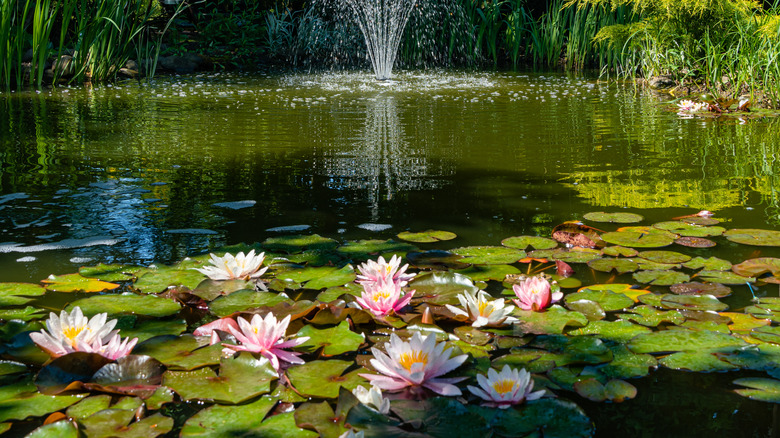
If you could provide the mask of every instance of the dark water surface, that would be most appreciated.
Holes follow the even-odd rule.
[[[378,83],[367,73],[308,75],[204,75],[156,79],[150,83],[127,82],[91,88],[66,88],[0,94],[0,281],[37,281],[51,274],[74,273],[79,266],[105,263],[166,263],[228,244],[263,241],[267,237],[295,232],[314,233],[338,239],[389,238],[404,230],[442,229],[459,234],[446,248],[476,244],[493,245],[510,236],[529,234],[548,236],[553,226],[592,211],[628,211],[644,215],[647,223],[708,209],[727,219],[726,228],[780,228],[780,203],[777,154],[780,147],[780,126],[774,117],[682,118],[662,98],[626,85],[556,73],[399,73],[394,83]],[[634,417],[633,427],[620,418],[617,429],[643,436],[700,436],[713,433],[703,422],[735,436],[765,436],[773,425],[772,406],[747,400],[730,391],[698,392],[697,380],[729,387],[733,375],[692,375],[681,385],[677,372],[661,394],[653,394],[653,379],[670,379],[664,373],[638,383],[640,397],[623,405],[586,406],[605,437],[613,427],[608,418]],[[738,263],[754,250],[747,247],[731,247],[707,252]],[[636,432],[662,423],[678,425],[663,434]],[[684,423],[695,418],[689,434]]]

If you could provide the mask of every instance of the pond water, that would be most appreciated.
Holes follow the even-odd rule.
[[[440,229],[456,233],[458,238],[439,248],[497,244],[507,236],[550,235],[553,226],[592,211],[627,211],[644,215],[648,224],[708,209],[729,220],[725,227],[776,229],[780,223],[779,167],[780,129],[779,120],[756,113],[741,117],[680,117],[666,98],[624,84],[556,73],[480,73],[399,72],[393,82],[376,82],[368,72],[328,74],[222,74],[159,78],[149,82],[18,92],[0,96],[0,281],[36,282],[52,274],[75,272],[79,266],[107,263],[168,263],[221,246],[293,233],[318,234],[340,240],[392,237],[404,230]],[[764,436],[774,427],[771,405],[751,401],[730,391],[733,375],[666,372],[638,382],[639,398],[621,405],[583,404],[603,436],[619,431],[651,436],[697,436],[723,430],[738,436]],[[746,259],[756,248],[730,247],[708,252],[736,262]],[[737,287],[729,305],[744,306],[750,301],[749,289]]]

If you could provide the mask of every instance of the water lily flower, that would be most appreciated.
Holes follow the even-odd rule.
[[[523,310],[540,311],[548,307],[551,303],[559,301],[564,295],[559,291],[551,292],[551,285],[548,280],[541,276],[526,278],[522,284],[517,284],[513,285],[513,290],[518,299],[513,300],[515,304]]]
[[[446,307],[454,314],[468,317],[473,322],[472,326],[476,328],[487,326],[495,327],[516,322],[516,318],[509,316],[512,310],[510,307],[505,307],[503,299],[489,300],[490,295],[484,291],[481,290],[475,293],[470,293],[467,291],[457,297],[465,311],[454,306],[447,304]]]
[[[402,340],[395,334],[391,334],[390,342],[385,343],[386,354],[376,348],[371,348],[374,358],[369,361],[381,375],[365,374],[360,374],[382,390],[396,391],[409,387],[423,387],[441,395],[452,396],[462,395],[461,390],[453,384],[466,379],[465,377],[445,378],[439,377],[460,366],[468,358],[467,354],[451,357],[452,347],[444,351],[445,343],[436,343],[435,334],[430,334],[424,337],[417,331],[408,342]]]
[[[365,388],[364,386],[358,386],[352,391],[361,403],[375,409],[377,411],[382,414],[388,414],[390,407],[390,401],[383,397],[381,389],[375,385],[372,385],[370,390]]]
[[[500,373],[491,368],[488,370],[487,377],[482,374],[477,374],[477,379],[479,387],[468,385],[467,388],[470,392],[486,401],[485,405],[505,409],[512,405],[521,403],[526,400],[534,400],[539,398],[544,394],[544,390],[532,392],[534,383],[530,377],[530,373],[524,369],[519,370],[511,368],[506,364]]]
[[[361,431],[355,432],[354,429],[350,429],[345,432],[338,437],[341,438],[364,438],[364,431]]]
[[[230,354],[234,352],[246,351],[259,354],[268,359],[277,371],[280,367],[280,360],[293,364],[304,364],[303,360],[298,357],[300,353],[286,351],[284,350],[306,342],[310,337],[302,337],[285,341],[284,337],[291,318],[289,314],[279,322],[270,311],[264,318],[259,315],[254,315],[250,322],[241,317],[237,317],[238,329],[231,326],[227,327],[231,333],[241,343],[238,345],[223,343],[223,353]]]
[[[377,316],[384,316],[394,312],[397,312],[408,304],[413,296],[414,291],[409,291],[402,295],[402,285],[395,283],[391,283],[380,282],[371,284],[363,284],[364,289],[360,297],[356,298],[357,303],[365,309]]]
[[[47,330],[42,330],[38,333],[31,333],[30,336],[34,343],[53,357],[59,357],[76,351],[89,352],[94,352],[94,348],[109,344],[118,332],[113,329],[117,322],[116,320],[107,320],[107,313],[98,314],[89,319],[85,317],[79,307],[75,307],[70,313],[62,309],[59,316],[52,312],[45,324]]]
[[[683,113],[689,113],[698,112],[706,110],[708,105],[703,102],[697,102],[690,100],[682,100],[677,104],[678,112]]]
[[[223,257],[219,257],[214,254],[210,254],[211,258],[210,263],[214,266],[206,266],[202,268],[193,268],[213,280],[230,280],[234,279],[249,280],[254,280],[260,278],[268,268],[267,267],[260,269],[264,259],[264,253],[256,254],[252,249],[246,256],[243,252],[239,252],[235,257],[231,253],[226,253]]]
[[[357,282],[363,285],[381,283],[393,283],[403,287],[412,279],[417,275],[413,273],[404,273],[408,267],[408,263],[400,267],[401,258],[394,254],[388,263],[381,255],[376,262],[370,260],[358,266],[358,271],[361,273],[357,275]]]
[[[103,344],[102,341],[98,340],[92,345],[93,352],[101,355],[111,360],[116,360],[122,357],[129,355],[132,350],[138,341],[138,337],[133,339],[127,338],[122,339],[119,334],[115,334],[109,341],[107,344]]]

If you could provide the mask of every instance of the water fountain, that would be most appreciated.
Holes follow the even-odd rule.
[[[354,14],[357,22],[365,39],[368,53],[375,71],[376,79],[381,81],[390,79],[393,66],[404,29],[416,0],[345,0]]]

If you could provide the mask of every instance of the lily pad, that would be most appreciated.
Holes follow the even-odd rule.
[[[671,369],[698,372],[714,372],[729,371],[738,368],[731,364],[718,359],[713,353],[723,350],[721,349],[712,349],[714,350],[692,351],[675,353],[659,359],[659,364]],[[672,330],[676,332],[681,330]]]
[[[637,393],[637,389],[629,383],[622,380],[611,380],[603,386],[598,380],[591,378],[574,383],[574,390],[581,396],[592,401],[598,402],[608,400],[614,402],[621,402],[635,397]]]
[[[660,310],[648,305],[642,305],[630,309],[630,313],[616,315],[623,319],[633,321],[644,326],[651,327],[655,327],[663,322],[667,322],[675,325],[682,324],[685,320],[684,316],[679,312],[675,310],[667,311]],[[660,303],[660,296],[659,298],[659,305]]]
[[[153,295],[139,295],[128,293],[117,295],[98,295],[74,301],[65,308],[71,310],[76,307],[80,307],[85,316],[91,316],[100,313],[107,313],[112,316],[124,314],[131,314],[142,315],[159,318],[169,316],[177,313],[181,310],[181,306],[176,302],[172,300],[158,297]]]
[[[184,287],[191,290],[195,290],[200,283],[208,278],[205,275],[190,268],[160,266],[147,268],[137,271],[138,278],[132,287],[143,293],[150,294],[154,294],[162,292],[171,286]]]
[[[355,370],[345,374],[343,373],[355,363],[352,361],[345,361],[332,359],[324,361],[318,360],[295,366],[288,369],[287,373],[291,383],[299,393],[312,397],[331,398],[338,397],[340,386],[352,391],[358,386],[367,384],[367,380],[357,374],[367,370]]]
[[[297,334],[298,337],[310,337],[307,341],[299,346],[300,349],[317,350],[322,348],[322,354],[326,356],[333,356],[352,351],[356,351],[365,340],[364,335],[353,332],[349,328],[349,323],[343,320],[338,326],[327,329],[318,329],[311,325],[304,326]]]
[[[77,273],[57,276],[52,275],[41,281],[47,290],[59,292],[98,292],[106,290],[112,290],[121,286],[118,284],[83,277]]]
[[[78,428],[72,423],[68,421],[59,421],[52,423],[43,425],[37,428],[24,438],[79,438],[80,434]],[[0,433],[5,431],[0,427]]]
[[[304,286],[309,289],[313,289],[318,290],[330,287],[341,286],[348,284],[354,281],[356,277],[356,274],[353,267],[349,264],[339,269],[331,272],[321,277],[316,278],[306,282]]]
[[[413,251],[420,251],[416,246],[403,242],[398,242],[391,240],[359,240],[361,241],[348,242],[336,249],[337,252],[357,260],[362,260],[375,257],[378,255],[389,253],[402,254]]]
[[[639,268],[638,264],[629,259],[621,258],[602,258],[589,261],[588,266],[592,269],[603,272],[610,272],[614,271],[618,274],[631,273],[637,271]]]
[[[490,409],[490,425],[502,436],[560,438],[585,438],[594,436],[594,427],[591,421],[580,407],[569,401],[559,399],[543,398],[525,404],[515,409]],[[458,436],[456,432],[448,436]]]
[[[728,309],[728,305],[719,301],[717,298],[711,295],[678,295],[666,294],[662,296],[661,304],[666,308],[680,310],[715,311],[720,311]]]
[[[626,320],[619,320],[617,321],[591,321],[587,326],[569,331],[568,334],[575,335],[596,335],[603,340],[621,343],[626,343],[636,335],[644,333],[648,333],[652,330],[644,326],[632,323]]]
[[[773,403],[780,403],[780,380],[774,379],[751,377],[753,378],[742,378],[734,380],[733,384],[746,387],[751,389],[737,389],[734,391],[743,396],[756,400]]]
[[[679,219],[683,222],[695,225],[702,226],[707,226],[716,225],[720,223],[721,221],[715,218],[711,217],[706,217],[702,216],[693,215]]]
[[[682,246],[694,248],[710,248],[716,246],[716,242],[709,239],[698,237],[680,237],[674,241],[674,243]]]
[[[36,391],[35,387],[28,382],[15,385],[7,385],[13,387],[20,386],[27,387],[30,392],[21,393],[15,396],[4,397],[0,397],[0,422],[12,420],[23,420],[30,417],[40,417],[66,408],[84,398],[87,394],[73,395],[45,395]],[[6,392],[14,388],[7,387]]]
[[[23,305],[46,293],[46,289],[38,285],[29,283],[0,283],[0,306],[12,306]]]
[[[278,378],[278,374],[267,359],[255,359],[252,355],[242,354],[235,358],[222,358],[218,375],[210,368],[203,368],[193,371],[167,371],[163,377],[163,384],[174,390],[185,400],[211,400],[225,404],[237,404],[270,391],[270,382]]]
[[[470,278],[459,273],[447,272],[431,272],[433,273],[418,276],[410,283],[409,287],[415,289],[415,299],[421,299],[427,302],[443,305],[446,304],[458,304],[457,295],[467,291],[473,293],[479,290],[474,284]]]
[[[193,438],[197,437],[210,438],[232,438],[238,436],[250,436],[257,431],[266,416],[277,403],[277,398],[264,396],[253,402],[237,406],[229,406],[215,405],[202,410],[187,420],[182,429],[180,436]]]
[[[155,337],[140,343],[134,348],[134,353],[151,356],[158,360],[170,368],[177,369],[189,370],[209,365],[217,365],[220,361],[222,346],[218,344],[209,347],[209,339],[202,337],[195,337],[191,335],[178,336],[168,335]]]
[[[679,329],[681,330],[666,330],[637,335],[628,344],[629,349],[635,353],[670,353],[683,351],[694,352],[705,350],[726,349],[744,347],[747,343],[730,335],[716,332]]]
[[[655,368],[658,363],[654,356],[647,354],[636,354],[632,352],[624,345],[616,345],[611,348],[613,355],[613,360],[599,368],[599,371],[609,378],[618,379],[624,379],[648,376],[651,368]]]
[[[623,257],[632,257],[637,256],[638,252],[635,248],[630,248],[617,245],[603,247],[602,252],[604,255],[616,257],[620,256]]]
[[[581,327],[588,324],[588,320],[585,316],[578,312],[569,311],[559,306],[555,305],[542,312],[525,311],[517,309],[513,311],[513,315],[517,317],[520,321],[515,325],[520,333],[545,334],[558,334],[563,333],[564,328],[568,326],[575,327]]]
[[[474,246],[472,247],[463,247],[450,250],[454,253],[464,257],[459,261],[463,263],[482,264],[512,264],[526,257],[526,252],[521,250],[500,246]]]
[[[291,300],[281,295],[270,292],[240,291],[215,299],[209,306],[210,310],[219,317],[224,317],[233,314],[233,313],[266,306],[274,306],[284,302],[290,302]]]
[[[473,265],[467,268],[457,270],[457,273],[468,277],[475,281],[489,281],[487,280],[503,281],[507,275],[515,275],[520,274],[520,270],[514,266],[497,264],[499,265]]]
[[[310,235],[292,235],[268,238],[262,244],[263,248],[270,251],[284,251],[290,253],[294,253],[301,252],[305,249],[327,250],[334,249],[339,245],[337,241],[330,238],[326,238],[316,234]]]
[[[658,263],[673,264],[680,264],[689,261],[691,257],[682,253],[671,251],[657,251],[643,251],[638,254],[638,256],[644,259]]]
[[[122,437],[137,438],[155,437],[169,432],[174,427],[174,420],[171,418],[158,413],[133,422],[135,416],[135,412],[131,410],[115,409],[109,409],[98,412],[89,417],[82,420],[80,424],[84,429],[85,435],[89,437],[108,437],[121,435]]]
[[[441,241],[448,241],[456,238],[457,234],[448,231],[432,230],[428,230],[421,232],[411,232],[407,231],[399,233],[397,237],[402,240],[417,243],[433,243]]]
[[[644,217],[638,214],[633,213],[619,212],[605,213],[607,212],[588,212],[583,217],[584,219],[595,222],[612,223],[619,223],[623,224],[630,223],[637,223],[642,221]]]
[[[635,248],[658,248],[668,246],[672,244],[676,237],[670,233],[648,231],[650,232],[632,231],[616,231],[605,233],[601,236],[604,241],[617,245]]]
[[[558,242],[552,239],[538,236],[513,236],[500,241],[502,245],[507,247],[526,250],[530,247],[537,250],[552,249],[558,247]]]
[[[568,304],[580,300],[589,300],[598,303],[605,312],[620,310],[630,307],[635,303],[632,299],[620,293],[616,293],[609,290],[597,290],[586,287],[581,289],[577,293],[565,295],[564,301]]]
[[[557,241],[574,247],[591,248],[600,248],[606,245],[599,234],[598,230],[580,223],[564,223],[554,227],[552,234],[552,238]]]
[[[702,257],[696,257],[683,264],[683,266],[689,269],[700,269],[720,271],[726,271],[730,270],[732,266],[731,262],[715,257],[704,258]]]
[[[780,231],[756,229],[730,229],[723,234],[728,240],[733,242],[747,245],[760,246],[780,246]]]
[[[603,319],[606,317],[606,313],[597,302],[588,300],[581,299],[567,303],[567,306],[570,310],[578,312],[582,314],[590,321],[598,321]]]
[[[712,270],[703,270],[698,272],[695,276],[697,278],[707,282],[719,283],[729,285],[743,285],[749,283],[755,283],[756,279],[753,277],[744,277],[733,272]]]
[[[120,265],[116,264],[108,265],[101,263],[93,267],[83,267],[79,269],[79,274],[84,277],[97,279],[108,282],[118,282],[130,280],[134,278],[134,274],[144,268],[134,266]]]
[[[684,237],[701,237],[720,236],[726,231],[724,227],[712,226],[707,227],[679,221],[667,221],[654,224],[653,227],[663,230],[669,231]]]
[[[204,280],[191,293],[207,301],[211,301],[221,296],[224,296],[242,290],[255,290],[255,281],[235,280],[216,281],[214,280]]]
[[[633,278],[638,282],[660,286],[669,286],[678,283],[688,282],[690,278],[687,274],[680,272],[668,270],[648,270],[634,273]]]
[[[719,283],[711,283],[689,282],[687,283],[680,283],[672,285],[669,289],[674,293],[680,295],[710,295],[719,298],[729,296],[732,290],[728,287]]]
[[[428,250],[430,251],[412,252],[407,253],[406,257],[411,265],[420,269],[436,270],[457,269],[462,269],[467,268],[470,264],[460,262],[461,256],[448,251],[438,250]]]
[[[732,271],[739,275],[746,277],[758,277],[766,273],[770,273],[774,276],[778,276],[780,273],[780,258],[766,257],[761,257],[747,260],[732,266]]]
[[[601,257],[601,252],[597,250],[586,248],[573,247],[573,248],[566,250],[556,250],[551,256],[552,259],[570,263],[587,263],[593,260],[595,260]]]

